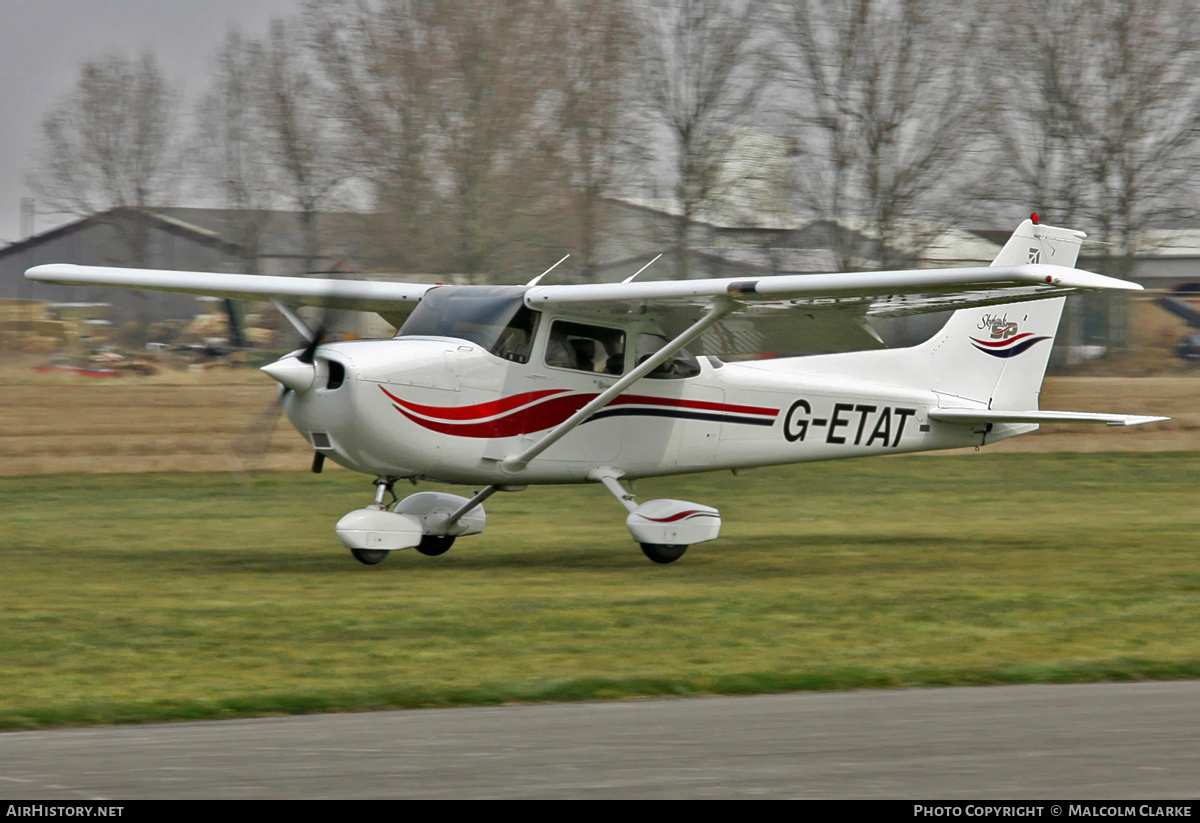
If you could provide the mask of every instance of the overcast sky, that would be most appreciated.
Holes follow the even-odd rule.
[[[38,142],[41,119],[51,103],[71,89],[81,60],[114,52],[133,57],[148,49],[154,51],[167,78],[182,86],[189,98],[205,85],[208,63],[230,25],[237,24],[247,35],[262,36],[271,17],[287,15],[300,6],[297,0],[63,0],[0,0],[0,225],[0,245],[18,239],[20,224],[20,198],[30,196],[22,177]],[[64,220],[38,215],[35,228],[41,232]]]

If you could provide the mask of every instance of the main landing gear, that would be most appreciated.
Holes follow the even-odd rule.
[[[602,483],[629,511],[626,524],[634,540],[638,542],[647,558],[658,564],[670,564],[681,558],[690,545],[717,539],[722,521],[717,509],[688,501],[669,499],[657,499],[638,505],[635,496],[622,487],[618,479],[624,474],[617,469],[601,468],[592,472],[590,477]]]

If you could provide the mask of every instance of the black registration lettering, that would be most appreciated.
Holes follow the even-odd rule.
[[[860,414],[860,418],[854,442],[854,445],[859,445],[861,442],[868,414],[876,411],[878,407],[859,404],[854,407],[854,410]]]
[[[881,441],[883,446],[888,446],[890,441],[891,411],[890,407],[885,407],[882,411],[877,420],[871,435],[866,444],[869,448],[877,439]]]
[[[898,448],[905,429],[908,419],[916,416],[918,410],[911,408],[878,407],[874,405],[841,402],[833,404],[832,415],[827,418],[812,418],[812,405],[805,399],[795,401],[789,408],[784,418],[783,435],[788,442],[804,441],[811,428],[827,428],[824,442],[844,446],[850,439],[850,430],[854,430],[853,445],[870,447],[880,445],[886,448]],[[856,422],[852,416],[855,412],[859,416]],[[844,435],[840,430],[844,428],[848,429]]]
[[[809,425],[807,418],[796,419],[797,412],[802,410],[805,415],[811,414],[811,405],[805,400],[801,399],[793,403],[785,416],[783,432],[786,440],[790,442],[803,441]]]
[[[897,447],[900,441],[905,425],[907,418],[916,414],[916,409],[896,408],[894,411],[898,419],[898,422],[894,440],[891,444],[893,448]]]
[[[847,441],[845,437],[836,434],[838,427],[849,425],[850,420],[841,418],[842,413],[852,411],[854,407],[854,404],[844,403],[835,403],[834,408],[826,438],[826,443],[837,444],[843,444]]]

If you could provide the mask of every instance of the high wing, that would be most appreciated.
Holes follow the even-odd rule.
[[[874,317],[889,317],[1032,300],[1099,290],[1141,291],[1141,285],[1065,266],[1035,263],[1025,265],[895,271],[572,285],[529,286],[524,296],[530,308],[625,315],[633,312],[658,316],[666,332],[674,337],[697,321],[716,300],[732,301],[734,306],[688,345],[695,354],[723,355],[861,350],[884,346],[867,320]],[[27,270],[26,278],[47,283],[134,288],[376,312],[397,326],[432,285],[421,284],[97,267],[50,263]]]
[[[295,277],[81,266],[66,264],[47,264],[28,269],[25,277],[43,283],[142,289],[251,300],[276,300],[291,304],[377,312],[396,325],[433,285]]]
[[[1024,265],[829,274],[763,276],[759,277],[564,286],[534,286],[525,293],[529,307],[621,313],[638,312],[659,314],[672,336],[694,322],[714,299],[728,298],[739,305],[688,345],[693,353],[721,355],[773,352],[829,352],[883,347],[866,319],[874,317],[891,317],[1042,299],[1099,290],[1142,291],[1138,284],[1060,265],[1033,263]]]

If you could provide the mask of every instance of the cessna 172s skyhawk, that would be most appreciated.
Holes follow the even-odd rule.
[[[545,483],[602,483],[628,511],[626,525],[651,561],[670,564],[690,545],[716,539],[722,521],[715,507],[661,498],[641,503],[620,483],[641,477],[980,445],[1035,430],[1040,423],[1064,421],[1132,425],[1166,418],[1038,410],[1038,395],[1066,295],[1102,289],[1139,290],[1141,286],[1073,268],[1084,234],[1026,221],[1017,229],[990,267],[577,285],[464,286],[448,286],[52,265],[32,267],[25,276],[40,282],[124,287],[272,301],[309,340],[309,345],[262,369],[280,384],[285,414],[315,449],[314,471],[325,458],[377,478],[374,502],[341,518],[335,532],[360,562],[377,564],[392,551],[413,547],[428,555],[442,554],[460,536],[480,533],[486,521],[481,503],[494,493]],[[324,343],[294,310],[301,305],[377,312],[400,329],[393,339]],[[939,334],[915,348],[884,349],[869,318],[956,309]],[[484,486],[472,497],[422,491],[397,502],[392,488],[402,478]],[[721,356],[805,351],[807,355],[724,363]]]

